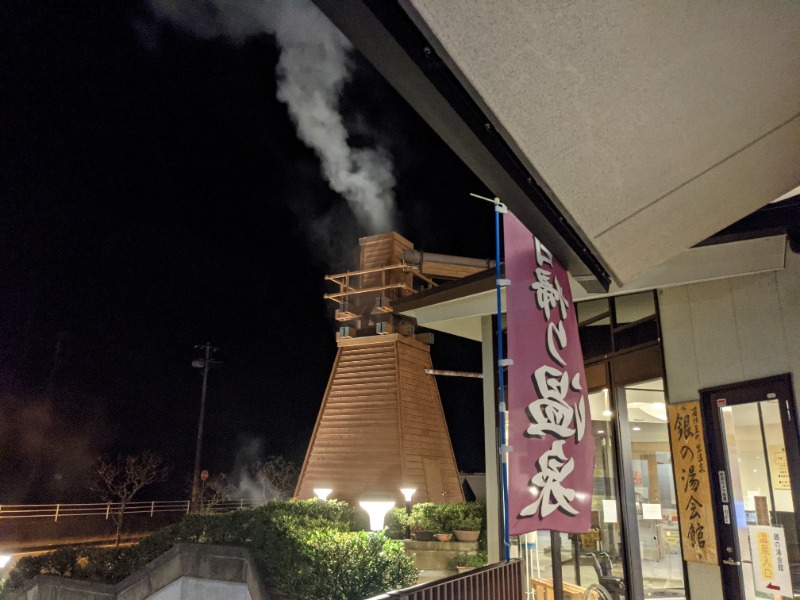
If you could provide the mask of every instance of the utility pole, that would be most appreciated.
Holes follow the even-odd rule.
[[[208,341],[205,345],[198,345],[194,347],[200,349],[204,349],[205,353],[203,359],[197,359],[192,362],[193,367],[203,369],[202,378],[201,398],[195,458],[192,484],[191,503],[191,510],[194,512],[198,510],[200,506],[201,495],[200,480],[200,463],[203,433],[205,407],[207,392],[207,382],[209,369],[213,363],[218,362],[211,359],[211,354],[219,349],[212,347]]]

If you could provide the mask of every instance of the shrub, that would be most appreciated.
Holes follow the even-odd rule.
[[[405,555],[402,543],[386,539],[383,534],[352,531],[360,525],[357,513],[344,502],[311,500],[307,501],[275,501],[254,509],[240,510],[224,514],[188,515],[178,524],[155,532],[134,546],[121,548],[66,547],[49,554],[22,558],[11,572],[0,597],[18,591],[27,579],[43,573],[116,584],[181,541],[245,546],[250,549],[260,574],[267,584],[282,592],[290,600],[359,600],[394,588],[411,585],[418,577],[412,558]]]
[[[437,505],[428,502],[426,503],[418,503],[412,506],[412,513],[409,519],[410,528],[414,531],[428,531],[435,532],[438,525],[438,521],[436,516]]]
[[[482,531],[485,527],[485,504],[481,502],[456,502],[443,504],[419,503],[413,506],[411,516],[409,520],[413,531],[430,531],[438,533],[451,533],[455,530],[475,530]]]
[[[437,522],[439,533],[452,533],[457,529],[462,529],[463,521],[462,513],[464,512],[462,506],[464,503],[449,503],[437,505]]]
[[[475,554],[472,554],[464,552],[460,552],[448,561],[448,565],[450,569],[454,569],[459,566],[474,567],[478,567],[486,565],[488,560],[487,552],[479,552]]]
[[[291,564],[284,564],[283,568],[288,570],[285,577],[276,587],[292,599],[324,598],[334,600],[360,600],[393,588],[411,585],[416,581],[417,572],[413,565],[413,558],[405,555],[402,543],[386,539],[382,532],[343,532],[329,529],[306,531],[302,539],[295,539],[299,556],[295,556]]]
[[[385,533],[387,538],[400,540],[401,539],[405,539],[406,534],[406,530],[409,525],[409,515],[406,514],[405,508],[393,508],[388,514],[386,518],[386,529]]]
[[[482,531],[485,527],[485,520],[486,510],[485,503],[481,502],[460,502],[458,503],[452,503],[449,508],[452,512],[453,528],[459,530],[469,530]]]

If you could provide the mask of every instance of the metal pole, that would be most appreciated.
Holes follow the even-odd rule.
[[[564,593],[563,586],[562,566],[561,555],[561,540],[560,533],[556,531],[550,531],[551,545],[552,571],[554,595],[554,600],[563,600]]]
[[[407,500],[405,504],[406,514],[407,518],[406,525],[405,538],[410,540],[411,538],[410,527],[410,523],[408,519],[412,513],[412,505],[411,500]]]
[[[197,438],[193,476],[191,504],[195,511],[199,505],[200,491],[200,463],[203,433],[205,405],[206,401],[208,372],[211,364],[211,353],[212,347],[208,341],[205,346],[205,357],[203,365],[203,375],[201,393],[200,415],[199,416]]]
[[[501,262],[500,215],[507,212],[507,207],[497,198],[488,198],[472,193],[470,196],[493,203],[495,212],[495,254],[496,288],[497,338],[498,357],[497,366],[499,385],[499,396],[500,400],[498,408],[499,419],[502,480],[504,555],[505,560],[510,560],[509,510],[508,505],[508,469],[507,460],[510,449],[507,445],[506,434],[505,372],[504,367],[514,362],[504,358],[501,292],[503,285],[508,285],[507,281],[501,281]]]
[[[500,422],[500,441],[502,456],[503,505],[504,553],[505,561],[510,559],[509,511],[508,508],[508,478],[506,426],[505,380],[504,367],[506,363],[504,353],[503,339],[501,287],[500,215],[506,211],[505,206],[498,202],[495,206],[495,226],[496,292],[498,364],[499,392],[500,396],[499,410]]]

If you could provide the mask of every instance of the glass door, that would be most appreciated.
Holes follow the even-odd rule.
[[[717,476],[711,478],[716,486],[717,506],[717,528],[719,532],[723,577],[726,587],[726,597],[753,600],[760,598],[800,598],[800,547],[797,542],[800,523],[795,508],[798,504],[800,441],[798,436],[797,415],[789,376],[782,376],[705,391],[702,402],[711,427],[709,438],[711,464]]]
[[[608,387],[591,391],[588,396],[595,449],[591,527],[588,532],[574,535],[561,534],[561,551],[564,582],[584,587],[593,583],[600,583],[615,600],[623,600],[629,597],[626,592],[623,531],[620,517],[621,513],[618,495],[618,476],[616,462],[616,437],[614,433],[614,409]]]
[[[619,389],[617,394],[620,399],[624,398],[627,411],[627,425],[631,451],[629,469],[635,496],[636,522],[640,549],[639,564],[641,568],[644,597],[679,599],[685,598],[682,557],[679,541],[678,514],[667,418],[665,388],[663,378],[629,383]]]

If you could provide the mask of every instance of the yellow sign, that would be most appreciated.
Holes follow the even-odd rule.
[[[711,494],[702,420],[699,401],[668,405],[669,427],[677,494],[683,556],[686,561],[714,564],[718,564],[716,540]]]
[[[767,532],[762,531],[757,533],[758,562],[760,566],[761,575],[766,579],[771,579],[775,576],[772,553],[769,535]]]

